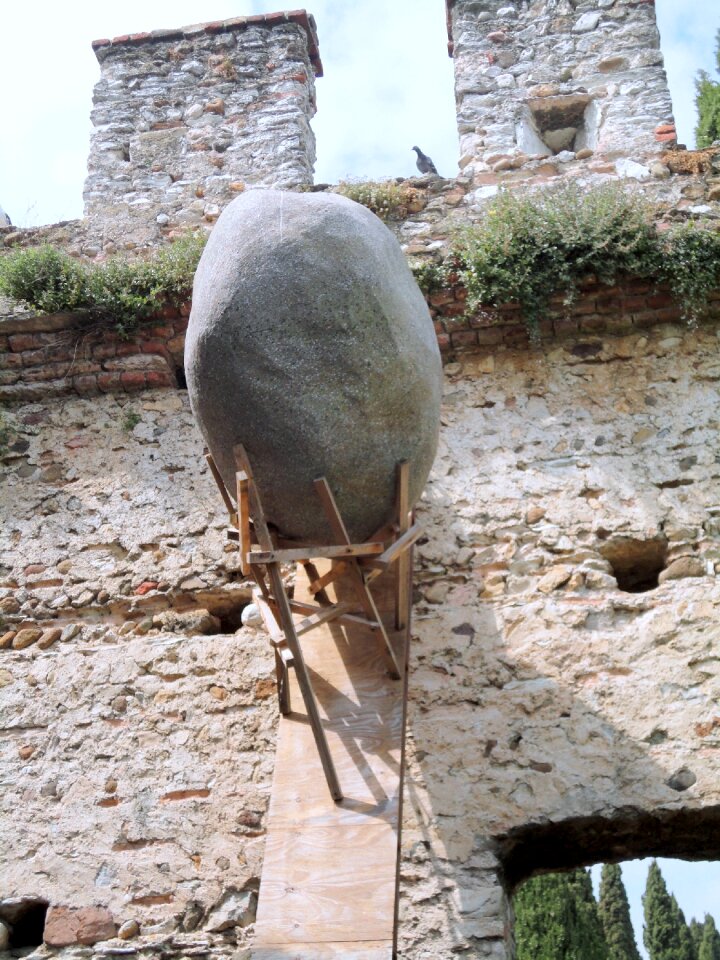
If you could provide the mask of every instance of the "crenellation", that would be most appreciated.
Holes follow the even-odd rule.
[[[653,6],[648,4],[545,3],[508,5],[501,0],[448,0],[449,26],[455,69],[461,169],[468,175],[478,175],[495,168],[498,159],[528,156],[524,160],[588,150],[610,160],[628,156],[645,161],[661,152],[661,144],[656,135],[659,124],[673,125],[672,110]]]
[[[88,220],[105,244],[129,238],[134,244],[156,241],[180,228],[211,224],[236,193],[251,186],[295,187],[311,183],[316,142],[309,122],[315,111],[315,76],[322,74],[313,19],[300,14],[245,18],[170,31],[121,37],[93,45],[103,72],[95,90],[91,117],[94,129],[84,195]]]

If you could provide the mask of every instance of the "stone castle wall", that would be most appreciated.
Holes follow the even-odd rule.
[[[440,452],[419,512],[428,533],[417,549],[410,697],[410,757],[402,858],[401,955],[413,960],[511,955],[508,894],[518,879],[539,868],[650,854],[718,857],[720,804],[717,735],[720,522],[715,444],[720,377],[716,328],[661,323],[649,329],[577,334],[536,347],[472,350],[447,363]],[[239,573],[236,546],[225,539],[226,522],[183,391],[166,388],[128,395],[46,397],[13,405],[7,414],[12,429],[2,467],[2,501],[8,505],[0,550],[0,687],[3,739],[1,845],[5,855],[0,916],[12,897],[43,898],[51,904],[49,936],[91,955],[249,957],[274,751],[273,659],[263,631],[240,625],[251,587]],[[97,948],[76,946],[93,922],[103,933]],[[122,925],[127,941],[104,942]],[[627,581],[639,569],[646,580]]]
[[[303,10],[285,14],[269,14],[95,41],[93,46],[101,67],[101,79],[95,87],[92,120],[94,128],[84,194],[87,216],[99,237],[120,247],[128,235],[135,242],[159,240],[175,229],[213,222],[228,201],[250,184],[286,188],[312,183],[315,143],[310,121],[315,112],[314,79],[322,73],[314,21]]]
[[[610,159],[645,160],[677,140],[653,4],[644,0],[539,0],[511,3],[504,0],[447,0],[450,47],[454,62],[461,169],[472,175],[522,166],[544,156],[581,154],[579,159],[597,154]]]

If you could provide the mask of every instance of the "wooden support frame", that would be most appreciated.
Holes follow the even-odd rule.
[[[332,622],[361,625],[379,633],[389,660],[389,676],[403,680],[403,691],[406,687],[407,649],[398,658],[369,587],[370,583],[393,564],[398,563],[395,602],[395,628],[404,631],[409,619],[411,584],[410,552],[413,544],[422,534],[421,528],[413,524],[409,506],[409,463],[398,463],[396,483],[396,518],[392,528],[394,540],[387,546],[387,531],[365,543],[352,543],[326,477],[317,478],[314,486],[336,542],[328,545],[280,545],[270,532],[247,453],[242,445],[234,447],[237,508],[233,503],[212,455],[205,450],[205,456],[234,528],[228,535],[239,544],[241,573],[253,578],[257,585],[254,596],[274,648],[280,712],[290,715],[289,668],[294,669],[330,793],[335,801],[342,801],[342,793],[311,681],[298,638],[319,626]],[[280,563],[302,562],[311,580],[310,592],[319,602],[313,605],[288,598],[281,576]],[[349,601],[331,602],[324,589],[341,579],[350,586],[362,613]],[[334,565],[321,577],[311,562],[315,558],[331,559]],[[304,615],[298,623],[293,618],[294,614]]]

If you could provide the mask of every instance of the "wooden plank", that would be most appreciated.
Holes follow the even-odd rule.
[[[390,940],[392,935],[397,834],[387,822],[373,822],[369,820],[363,824],[349,824],[340,829],[333,826],[306,826],[272,830],[266,841],[262,875],[263,910],[259,910],[255,926],[256,943],[268,943],[366,940],[369,934],[376,940]],[[291,862],[294,867],[290,876],[287,867]]]
[[[326,942],[291,945],[285,944],[253,948],[250,960],[339,960],[392,960],[392,944],[388,941],[364,941],[355,943],[332,943]]]
[[[383,554],[384,544],[380,542],[369,542],[363,544],[331,545],[325,546],[311,545],[294,548],[251,552],[247,558],[250,563],[259,563],[266,564],[272,562],[290,563],[299,562],[316,558],[329,558],[363,557]]]
[[[404,710],[401,684],[388,677],[384,652],[369,625],[355,622],[342,626],[337,622],[321,624],[303,639],[303,652],[332,756],[343,788],[342,802],[330,802],[307,715],[299,709],[280,720],[276,764],[268,817],[268,830],[252,956],[256,960],[392,960],[396,916]],[[394,569],[379,576],[377,594],[378,611],[390,622],[394,611]],[[294,604],[312,608],[309,579],[318,580],[329,570],[328,562],[315,571],[297,570]],[[345,576],[328,588],[332,603],[342,602],[354,593]],[[400,657],[405,637],[389,632]],[[298,691],[296,676],[290,676],[293,693]]]
[[[387,549],[380,555],[376,557],[370,557],[363,561],[363,569],[370,568],[383,570],[387,569],[392,563],[396,561],[423,535],[424,531],[420,525],[414,524]]]

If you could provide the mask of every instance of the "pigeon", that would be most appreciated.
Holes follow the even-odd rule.
[[[437,175],[437,170],[431,158],[422,152],[420,148],[416,146],[412,148],[417,154],[417,159],[416,164],[419,171],[423,174],[431,173]]]

